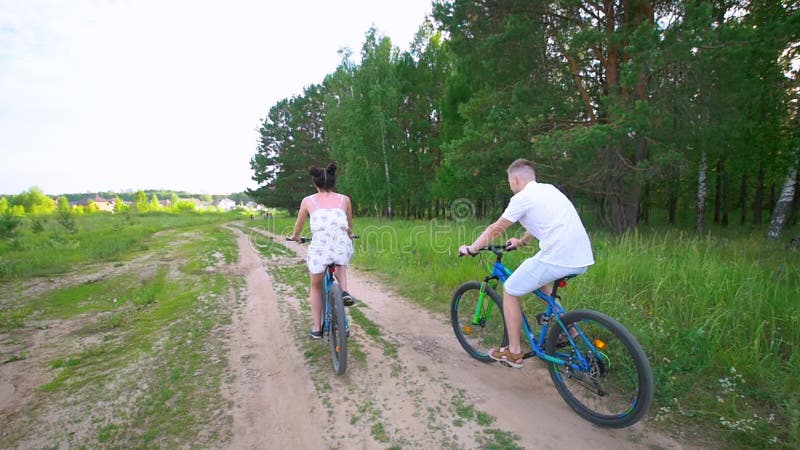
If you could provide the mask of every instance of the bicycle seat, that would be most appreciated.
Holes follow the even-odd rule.
[[[559,287],[565,287],[566,285],[566,281],[569,279],[576,277],[581,274],[571,274],[560,278],[554,281],[554,284]]]

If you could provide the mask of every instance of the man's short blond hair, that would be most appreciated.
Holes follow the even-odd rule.
[[[520,158],[511,163],[506,172],[510,174],[518,175],[529,174],[535,181],[535,171],[531,162],[526,159]]]

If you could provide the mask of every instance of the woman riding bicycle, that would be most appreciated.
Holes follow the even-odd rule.
[[[325,169],[310,166],[309,171],[317,193],[304,198],[301,202],[293,234],[289,239],[298,241],[306,220],[310,217],[310,227],[313,238],[307,249],[307,264],[310,274],[310,287],[309,300],[311,307],[313,324],[309,335],[313,340],[322,338],[321,323],[323,281],[326,267],[330,264],[336,264],[336,277],[343,291],[342,297],[346,306],[354,305],[354,299],[346,290],[347,283],[346,268],[354,252],[352,241],[352,215],[351,202],[348,196],[334,192],[336,164],[331,162]]]
[[[520,297],[543,287],[564,276],[584,273],[594,261],[589,238],[573,205],[567,197],[551,184],[536,183],[534,167],[527,159],[517,159],[507,169],[509,186],[514,194],[504,212],[496,222],[488,226],[472,245],[461,245],[458,252],[463,255],[475,255],[482,248],[501,235],[518,220],[527,232],[520,238],[510,238],[507,244],[508,248],[515,248],[526,244],[535,237],[540,240],[540,252],[523,262],[504,283],[503,312],[506,321],[509,347],[490,350],[489,355],[492,359],[504,362],[515,368],[522,368],[523,354],[521,347],[521,335],[522,315],[519,301]],[[544,288],[545,294],[550,292],[549,288]]]

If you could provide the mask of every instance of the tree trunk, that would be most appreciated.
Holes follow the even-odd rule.
[[[675,179],[670,183],[669,183],[667,195],[668,195],[667,203],[668,209],[668,223],[673,226],[676,222],[676,218],[678,199],[678,192],[679,180]]]
[[[381,144],[381,148],[383,159],[384,171],[387,189],[387,215],[389,219],[392,219],[393,214],[392,207],[392,197],[391,180],[389,168],[388,156],[386,146],[386,138],[385,125],[382,119],[383,114],[380,114],[381,118],[380,122]]]
[[[698,178],[697,205],[696,229],[698,233],[703,233],[705,230],[705,210],[707,194],[707,166],[706,153],[703,152],[699,163]]]
[[[718,159],[716,166],[715,200],[714,211],[714,223],[724,226],[728,226],[728,175],[725,166],[725,159]]]
[[[611,198],[612,202],[611,206],[612,210],[612,227],[615,233],[622,233],[634,229],[637,223],[639,205],[640,189],[630,193],[621,192],[615,195]]]
[[[634,178],[629,168],[626,167],[620,156],[620,151],[615,148],[604,148],[603,150],[605,180],[603,184],[605,189],[604,195],[607,202],[608,212],[610,216],[612,232],[619,234],[635,228],[638,217],[638,210],[641,197],[641,186],[637,180],[630,181],[630,178]],[[630,182],[626,187],[626,181]]]
[[[797,178],[795,185],[795,194],[788,222],[787,223],[788,226],[794,226],[797,222],[798,210],[800,210],[800,195],[797,195],[797,192],[800,192],[800,178]]]
[[[770,226],[767,235],[768,239],[777,239],[782,233],[795,196],[795,185],[797,181],[797,169],[791,166],[773,212]]]
[[[770,194],[769,195],[769,205],[775,205],[777,201],[776,196],[776,187],[775,183],[770,183],[769,190]],[[770,217],[771,219],[771,215],[770,213]]]
[[[645,24],[652,26],[654,22],[654,6],[648,1],[625,2],[603,1],[604,27],[602,31],[608,37],[605,55],[597,49],[593,50],[602,65],[605,82],[602,87],[604,93],[610,97],[610,104],[632,104],[637,101],[648,102],[649,72],[641,69],[635,75],[636,83],[632,88],[626,83],[621,83],[621,73],[630,57],[627,53],[628,38],[618,39],[618,32],[625,29],[634,29]],[[603,183],[606,211],[610,219],[612,230],[616,233],[622,233],[636,227],[639,216],[639,210],[643,193],[642,181],[636,172],[640,163],[648,159],[648,145],[645,139],[638,138],[638,142],[621,142],[600,150],[600,162],[604,166]],[[614,124],[616,118],[613,113],[607,111],[609,117],[598,116],[598,120],[603,118]]]
[[[743,225],[746,223],[747,201],[747,176],[743,175],[741,180],[739,200],[740,215],[740,224]]]
[[[650,186],[648,181],[644,187],[644,191],[641,202],[640,209],[639,221],[642,223],[649,224],[649,213],[650,191]]]
[[[379,97],[377,101],[378,117],[381,145],[381,152],[383,160],[384,172],[386,187],[386,199],[387,203],[386,208],[387,218],[391,220],[393,218],[392,203],[392,189],[388,157],[386,138],[386,131],[385,116],[383,110],[382,99]],[[375,82],[378,92],[383,92],[380,81],[380,77],[377,66],[376,69],[376,82]]]
[[[606,225],[605,226],[609,225],[606,196],[600,195],[597,201],[598,207],[597,212],[597,216],[599,223]]]
[[[720,219],[722,196],[722,162],[719,158],[716,163],[715,191],[713,224],[720,224]]]
[[[757,181],[756,194],[753,203],[753,223],[756,225],[760,225],[762,222],[762,213],[763,205],[764,185],[765,175],[764,171],[763,166],[759,165],[759,168]]]
[[[727,170],[725,168],[725,164],[724,160],[721,161],[722,181],[721,210],[721,224],[723,227],[727,227],[729,222],[729,212],[728,208],[729,200],[729,178]]]

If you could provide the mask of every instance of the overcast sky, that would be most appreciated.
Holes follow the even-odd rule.
[[[322,81],[325,75],[334,71],[340,60],[338,49],[349,46],[358,55],[366,33],[372,25],[404,51],[432,8],[429,0],[0,0],[0,194],[18,194],[36,185],[47,194],[154,189],[184,190],[193,193],[224,194],[256,187],[248,161],[257,150],[257,129],[270,108],[279,100],[301,94],[304,87]]]

